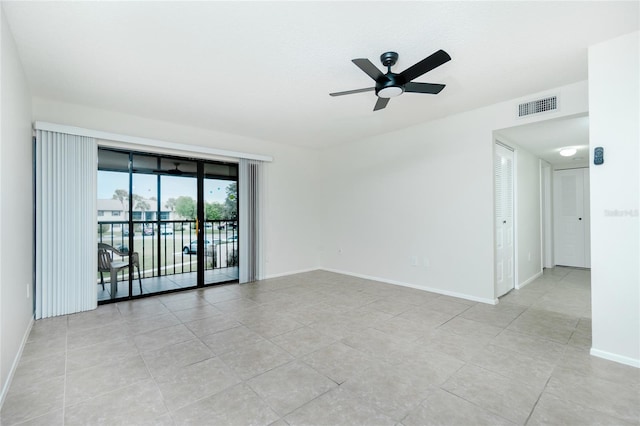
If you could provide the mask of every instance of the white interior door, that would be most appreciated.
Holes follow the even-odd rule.
[[[589,241],[588,228],[589,221],[588,190],[588,169],[559,170],[554,172],[554,241],[555,263],[558,265],[578,267],[590,267],[588,245]]]
[[[496,291],[496,297],[502,296],[514,288],[514,198],[513,194],[514,158],[514,152],[501,145],[495,144],[494,169],[495,199],[495,221],[496,236],[495,241],[496,263],[495,267]]]

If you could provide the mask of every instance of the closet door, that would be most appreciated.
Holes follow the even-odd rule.
[[[494,164],[495,208],[495,227],[496,231],[495,242],[496,261],[495,268],[495,287],[496,297],[500,297],[514,288],[515,281],[514,270],[514,198],[513,194],[514,152],[497,143],[495,147]]]
[[[588,169],[583,168],[579,169],[554,171],[554,219],[555,263],[562,266],[589,267],[589,216],[588,193],[589,189],[588,180]]]

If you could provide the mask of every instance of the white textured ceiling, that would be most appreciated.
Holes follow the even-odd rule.
[[[589,160],[589,119],[587,115],[578,117],[564,118],[533,123],[501,130],[496,132],[499,140],[502,135],[510,142],[514,142],[523,148],[550,163],[557,169],[583,167],[587,167]],[[578,151],[571,157],[562,157],[559,153],[562,148],[574,148]]]
[[[625,2],[265,2],[1,2],[14,37],[34,96],[74,103],[289,144],[320,147],[387,132],[440,117],[586,79],[588,46],[638,29],[638,1]],[[382,111],[372,112],[376,98],[373,92],[332,98],[327,93],[373,86],[372,81],[349,60],[365,56],[378,66],[380,54],[391,49],[401,54],[394,71],[399,72],[439,49],[447,51],[453,60],[415,80],[448,84],[439,95],[403,94]]]

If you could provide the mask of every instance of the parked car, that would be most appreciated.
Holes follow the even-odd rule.
[[[120,251],[120,252],[127,253],[129,252],[129,250],[128,246],[122,245],[118,245],[117,247],[116,245],[116,249]]]
[[[161,235],[173,235],[173,233],[174,233],[171,225],[169,224],[162,224],[160,228]]]
[[[151,227],[145,227],[143,230],[143,235],[147,236],[151,235],[150,236],[154,235],[154,229]]]
[[[205,240],[205,253],[209,253],[213,250],[213,246],[219,245],[225,241],[218,239],[214,239],[213,241]],[[193,240],[188,246],[184,246],[183,251],[184,254],[193,254],[197,253],[197,240]]]
[[[238,236],[236,235],[234,235],[227,238],[228,243],[229,242],[237,241],[238,240]]]

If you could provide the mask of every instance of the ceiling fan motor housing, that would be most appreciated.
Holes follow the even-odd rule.
[[[376,88],[375,92],[378,97],[387,98],[398,96],[404,92],[404,82],[401,76],[397,74],[389,72],[378,80],[376,83]]]

